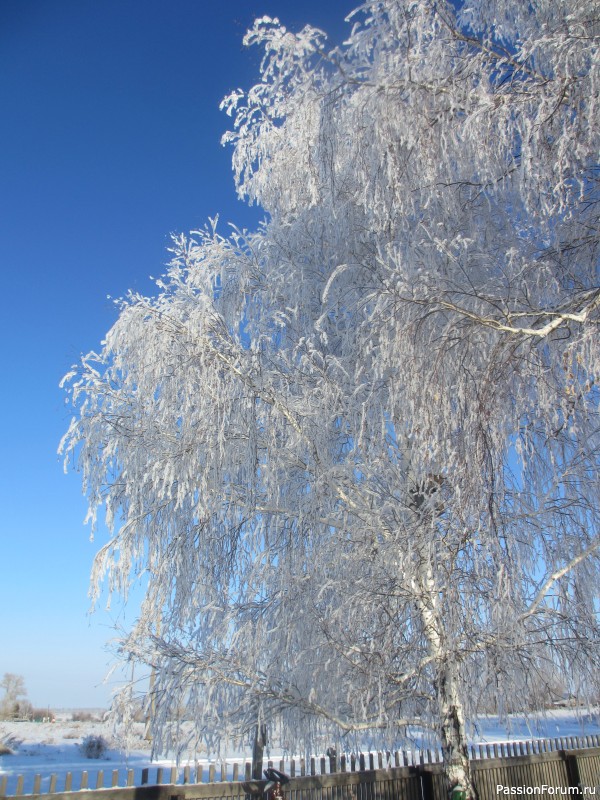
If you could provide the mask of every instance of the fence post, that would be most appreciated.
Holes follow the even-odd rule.
[[[580,790],[580,777],[577,755],[572,755],[563,750],[561,753],[562,758],[565,760],[566,764],[569,786]]]
[[[422,800],[434,800],[434,795],[433,776],[431,772],[424,769],[422,765],[418,765],[417,768],[420,779]]]
[[[337,751],[335,747],[328,748],[327,754],[329,758],[329,772],[334,774],[337,770]]]

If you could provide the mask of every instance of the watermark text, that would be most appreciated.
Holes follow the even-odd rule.
[[[508,786],[497,783],[496,788],[497,795],[508,795],[512,796],[519,795],[540,795],[563,796],[595,796],[597,787],[570,787],[547,785],[543,784],[539,786]]]

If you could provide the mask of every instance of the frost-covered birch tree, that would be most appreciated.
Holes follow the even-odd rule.
[[[379,0],[364,3],[351,17],[346,43],[330,49],[322,32],[310,27],[291,34],[276,20],[259,18],[245,40],[264,49],[260,80],[249,92],[235,91],[222,104],[234,123],[224,140],[233,146],[233,168],[239,195],[262,206],[267,220],[259,230],[222,236],[215,225],[173,241],[173,258],[153,297],[127,296],[99,352],[88,354],[66,379],[76,413],[61,450],[81,471],[92,523],[103,508],[112,537],[98,552],[92,583],[125,594],[132,579],[146,574],[147,590],[139,619],[122,644],[122,656],[153,667],[154,738],[158,748],[180,741],[192,719],[197,738],[238,736],[277,719],[287,748],[310,747],[319,737],[378,731],[389,740],[418,725],[442,742],[450,785],[462,784],[473,797],[466,747],[467,727],[483,711],[542,707],[557,683],[586,700],[598,695],[600,552],[598,178],[598,18],[594,2],[479,0]]]

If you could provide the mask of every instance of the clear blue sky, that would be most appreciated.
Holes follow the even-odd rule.
[[[217,108],[222,97],[236,87],[249,88],[258,78],[259,52],[242,48],[242,36],[257,15],[277,16],[292,30],[310,22],[328,32],[332,41],[339,42],[350,28],[342,20],[357,3],[348,0],[74,0],[0,0],[0,261],[3,295],[1,321],[3,350],[0,417],[2,429],[0,544],[0,671],[23,674],[30,699],[36,706],[71,707],[106,706],[115,683],[101,684],[112,658],[104,644],[114,635],[111,625],[133,619],[136,606],[88,615],[88,579],[95,548],[83,523],[85,506],[77,473],[64,474],[55,450],[70,418],[58,381],[82,353],[97,347],[116,316],[108,296],[119,297],[130,288],[147,293],[154,292],[149,276],[162,273],[170,233],[198,228],[218,212],[221,220],[253,227],[261,215],[235,198],[229,152],[218,143],[230,120]]]

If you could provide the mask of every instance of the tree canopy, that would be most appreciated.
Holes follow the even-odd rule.
[[[241,735],[258,723],[278,721],[286,748],[311,747],[320,737],[379,730],[387,737],[405,736],[409,725],[428,726],[443,745],[451,783],[462,782],[472,795],[466,756],[466,726],[482,711],[540,707],[551,693],[565,690],[591,699],[598,690],[600,553],[598,275],[598,21],[594,2],[539,0],[525,5],[503,0],[371,0],[350,16],[351,32],[343,45],[329,49],[324,33],[308,26],[293,34],[275,19],[259,18],[244,41],[264,49],[259,84],[222,101],[234,127],[223,139],[233,147],[233,168],[239,196],[263,206],[267,221],[256,231],[219,232],[215,221],[201,231],[175,237],[171,262],[153,298],[129,294],[99,353],[89,353],[66,379],[76,413],[61,450],[80,467],[93,523],[102,507],[113,537],[99,549],[92,583],[126,594],[130,580],[146,572],[148,587],[139,620],[122,644],[122,655],[155,668],[153,725],[158,748],[181,740],[183,705],[198,737]]]
[[[12,673],[5,673],[0,683],[0,688],[4,690],[4,695],[0,701],[0,719],[6,719],[22,717],[28,715],[32,710],[31,704],[27,698],[27,692],[25,687],[24,678],[20,675]]]

